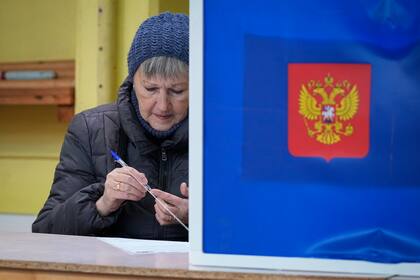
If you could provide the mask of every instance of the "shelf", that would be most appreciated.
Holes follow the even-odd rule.
[[[73,117],[74,113],[74,61],[49,61],[47,62],[19,63],[6,63],[0,64],[0,71],[31,70],[53,70],[56,74],[56,79],[40,80],[0,80],[0,105],[57,105],[57,117],[59,121],[67,122]]]

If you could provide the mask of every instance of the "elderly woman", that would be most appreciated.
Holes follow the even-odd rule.
[[[164,13],[148,19],[140,26],[134,38],[128,56],[128,65],[129,75],[120,88],[117,103],[98,107],[76,115],[70,125],[65,138],[50,195],[32,226],[32,232],[123,237],[134,238],[188,241],[188,233],[170,214],[165,208],[155,202],[152,196],[145,191],[144,185],[148,184],[153,188],[152,192],[184,223],[188,224],[188,117],[189,91],[188,87],[189,41],[188,17],[180,14]],[[110,150],[115,150],[130,167],[119,167],[111,157]]]

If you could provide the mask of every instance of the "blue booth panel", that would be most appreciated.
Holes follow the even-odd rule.
[[[257,1],[245,0],[204,0],[204,43],[203,128],[203,249],[204,253],[359,260],[383,263],[420,262],[420,12],[420,1],[412,0],[399,1],[383,0],[350,1],[270,0]],[[334,72],[341,67],[364,69],[357,83],[354,70]],[[300,151],[290,150],[299,141]],[[320,97],[326,92],[328,96],[322,99],[315,96],[318,89]],[[296,80],[298,91],[290,84]],[[345,104],[350,110],[343,113]],[[364,113],[356,123],[355,118]]]

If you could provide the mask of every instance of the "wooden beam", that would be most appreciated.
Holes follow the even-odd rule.
[[[75,70],[74,61],[46,61],[42,62],[10,63],[0,64],[0,71],[39,70],[51,70],[57,73],[56,79],[36,80],[0,80],[0,105],[58,105],[57,117],[61,121],[69,121],[74,114],[75,93],[74,68]]]

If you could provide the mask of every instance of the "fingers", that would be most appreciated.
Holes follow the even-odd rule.
[[[135,169],[130,167],[124,167],[120,168],[116,168],[108,174],[104,184],[105,186],[103,195],[97,200],[96,205],[97,210],[102,216],[106,216],[115,211],[119,208],[124,200],[139,201],[146,195],[146,190],[144,186],[147,182],[146,176]]]
[[[163,205],[165,205],[170,211],[176,215],[178,214],[178,208],[167,203],[162,199],[160,197],[159,202],[157,199],[154,206],[156,213],[155,215],[160,225],[166,225],[176,223],[176,221],[169,212]]]
[[[155,210],[160,212],[164,214],[165,215],[170,216],[172,215],[168,212],[170,211],[175,214],[177,213],[178,208],[174,206],[172,206],[168,204],[163,201],[157,202],[159,201],[156,201],[155,206]],[[164,209],[166,208],[162,205],[165,205],[167,209]],[[169,210],[169,211],[167,210],[168,208]]]
[[[124,170],[121,170],[127,174],[132,176],[136,182],[142,184],[143,186],[147,184],[148,182],[147,178],[146,177],[143,173],[141,173],[135,169],[131,167],[123,167],[122,169]]]
[[[156,189],[153,189],[152,192],[158,197],[159,201],[157,199],[154,206],[156,212],[155,216],[160,225],[166,225],[176,223],[176,221],[169,212],[163,205],[165,205],[170,211],[176,215],[177,215],[178,211],[178,208],[172,205],[167,203],[163,198],[167,198],[174,195],[172,195]]]
[[[170,211],[178,218],[184,223],[188,223],[188,199],[184,199],[177,196],[157,189],[153,189],[152,192],[159,199],[156,202],[154,207],[156,212],[156,218],[160,225],[174,224],[178,222],[175,218],[173,218],[169,211]],[[187,188],[186,184],[183,188]],[[162,205],[165,205],[167,209]],[[183,193],[188,195],[186,192]]]
[[[147,182],[147,179],[144,174],[139,172],[133,168],[129,167],[125,167],[121,168],[114,169],[114,170],[108,174],[107,179],[111,185],[116,187],[112,188],[120,191],[129,192],[133,193],[135,191],[130,191],[131,188],[135,188],[141,193],[145,194],[146,190],[144,186]]]
[[[184,181],[182,184],[181,182],[180,190],[182,195],[187,198],[189,197],[189,189],[186,183]]]
[[[121,167],[123,168],[113,169],[117,171],[113,174],[114,179],[118,182],[122,182],[135,188],[142,192],[145,192],[145,187],[144,187],[148,182],[146,176],[135,169],[130,167]]]
[[[157,208],[157,204],[155,204],[155,208],[156,212],[155,216],[160,225],[166,225],[171,224],[175,222],[176,222],[174,218],[169,214],[165,214],[164,212]]]
[[[159,223],[161,225],[166,225],[173,224],[173,222],[172,217],[162,217],[158,215],[160,214],[156,213],[155,215],[156,219]]]
[[[110,172],[107,176],[105,183],[105,189],[104,194],[105,200],[109,204],[117,204],[113,201],[119,200],[117,201],[128,200],[137,201],[143,198],[146,194],[146,190],[143,184],[148,182],[145,175],[130,167],[125,167],[121,168],[117,168]]]
[[[139,190],[129,185],[119,182],[116,186],[112,187],[113,191],[113,195],[115,198],[127,200],[132,200],[137,201],[141,199],[145,196],[145,192]]]
[[[116,183],[113,187],[114,190],[131,193],[137,193],[137,192],[141,193],[145,193],[146,189],[141,185],[131,176],[124,174],[120,174],[119,176],[114,179],[115,183]]]
[[[178,197],[178,196],[165,192],[158,189],[152,189],[151,192],[158,198],[162,200],[168,204],[175,205],[179,204],[181,202],[182,198]]]

